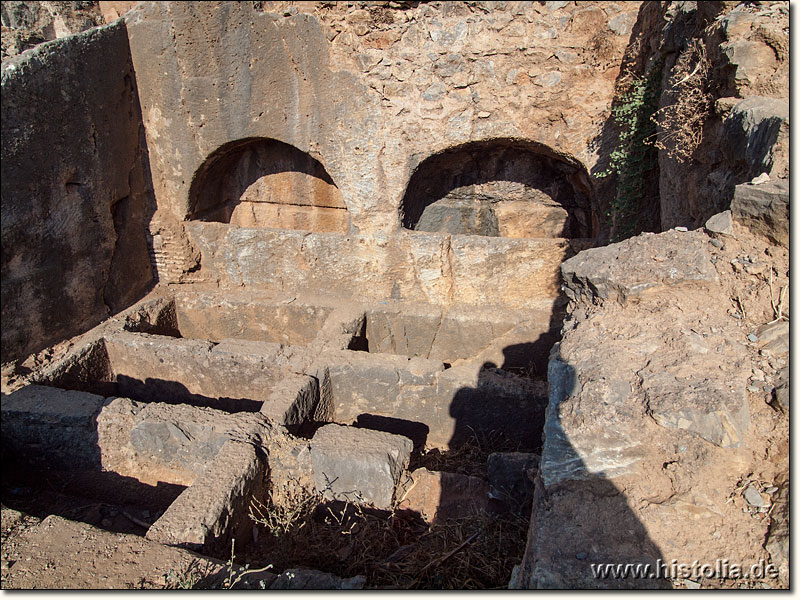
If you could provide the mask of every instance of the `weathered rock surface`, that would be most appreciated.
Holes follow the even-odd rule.
[[[153,208],[135,79],[124,24],[113,24],[47,43],[2,63],[2,238],[2,362],[13,360],[80,333],[139,299],[153,282],[145,227]]]
[[[380,509],[391,509],[395,498],[395,491],[401,475],[408,464],[412,447],[411,440],[402,436],[381,432],[330,424],[318,429],[311,443],[311,454],[317,491],[328,499],[344,500],[373,506]]]
[[[788,180],[776,180],[756,185],[750,184],[744,184],[736,186],[731,206],[731,210],[735,220],[749,228],[753,232],[765,236],[775,243],[788,247],[789,241],[789,185]]]
[[[397,509],[406,509],[417,512],[428,522],[441,522],[450,519],[464,518],[486,512],[488,507],[488,486],[486,481],[480,478],[456,473],[433,471],[423,468],[419,468],[409,474],[409,478],[398,488],[399,501],[397,505]]]
[[[785,155],[786,149],[781,147],[788,143],[789,99],[759,97],[754,96],[744,99],[733,106],[724,123],[726,143],[722,149],[728,159],[733,164],[744,162],[753,176],[765,173],[775,176],[785,176],[783,171],[788,155]]]
[[[572,299],[585,298],[609,299],[623,303],[630,297],[641,295],[646,290],[689,283],[709,284],[718,280],[707,249],[707,237],[701,232],[686,232],[670,231],[659,234],[644,234],[626,241],[584,251],[563,263],[561,268],[566,292]]]
[[[773,481],[788,467],[784,417],[765,403],[770,400],[763,386],[748,385],[748,376],[773,379],[755,367],[756,360],[772,373],[775,369],[762,357],[757,359],[760,338],[745,335],[755,319],[762,319],[769,304],[769,293],[750,297],[747,322],[741,313],[727,310],[732,289],[751,274],[731,267],[732,257],[764,252],[763,242],[743,230],[707,259],[715,274],[688,290],[660,284],[656,293],[638,295],[635,302],[595,304],[590,271],[565,323],[562,340],[553,350],[549,366],[550,401],[546,417],[541,465],[536,485],[528,549],[512,585],[519,587],[548,588],[673,586],[674,580],[595,579],[588,563],[647,563],[696,560],[713,563],[716,556],[734,557],[743,564],[753,564],[766,557],[764,545],[767,523],[756,518],[766,501],[760,486],[750,503],[741,493],[752,480]],[[617,273],[635,272],[642,257],[657,253],[661,237],[687,234],[674,233],[634,237],[641,246],[638,252],[618,253]],[[762,328],[766,344],[781,336],[775,323]],[[685,267],[665,259],[664,269]],[[775,269],[782,273],[784,263],[776,259]],[[773,248],[771,256],[782,256]],[[766,457],[764,447],[773,448]]]
[[[97,419],[105,401],[102,396],[76,391],[69,391],[37,385],[29,385],[2,398],[2,444],[4,451],[8,452],[18,460],[30,460],[53,468],[70,469],[99,469],[101,463],[100,450],[98,446]]]

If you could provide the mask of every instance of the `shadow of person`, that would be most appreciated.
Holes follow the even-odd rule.
[[[660,589],[672,587],[656,570],[663,556],[630,506],[624,493],[603,473],[591,469],[572,445],[558,418],[559,403],[566,398],[575,378],[574,369],[566,364],[556,387],[550,381],[549,398],[530,397],[519,390],[521,378],[506,373],[490,362],[485,362],[479,371],[475,388],[461,388],[451,402],[450,414],[456,421],[450,447],[454,450],[474,437],[491,441],[486,453],[507,448],[493,448],[491,444],[499,430],[519,443],[517,450],[543,453],[538,466],[520,477],[531,477],[534,497],[527,544],[522,564],[512,578],[509,587],[543,589]],[[459,491],[450,488],[443,481],[440,504],[450,502]],[[612,571],[616,564],[631,565],[626,573]]]
[[[624,491],[596,464],[588,465],[583,454],[577,451],[560,421],[560,405],[576,388],[575,369],[567,363],[551,359],[549,371],[549,400],[544,430],[541,463],[534,479],[534,498],[526,551],[521,564],[509,587],[537,589],[663,589],[672,587],[664,575],[662,554],[629,504]],[[623,462],[604,461],[607,468],[621,474],[624,470]]]

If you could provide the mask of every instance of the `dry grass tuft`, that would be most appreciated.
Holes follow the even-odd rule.
[[[382,511],[342,502],[327,502],[315,494],[297,499],[291,506],[276,506],[268,502],[252,501],[250,515],[260,531],[259,539],[236,558],[254,565],[272,563],[278,573],[287,568],[304,567],[330,572],[342,577],[367,576],[367,587],[378,589],[502,589],[507,587],[513,567],[521,561],[527,538],[528,518],[513,514],[487,514],[429,524],[413,511]],[[508,440],[496,435],[475,435],[456,450],[445,452],[431,451],[421,458],[421,465],[433,470],[444,470],[485,477],[488,453],[495,451],[516,449]]]
[[[660,128],[654,144],[657,148],[666,152],[669,157],[681,162],[690,160],[702,141],[703,126],[712,111],[713,97],[709,90],[709,78],[710,64],[707,59],[704,44],[696,39],[679,57],[673,70],[673,74],[667,88],[666,92],[675,98],[674,102],[657,110],[652,118]]]
[[[277,509],[258,503],[252,514],[258,525],[271,535],[260,536],[260,543],[238,556],[253,564],[268,562],[274,564],[277,572],[290,567],[308,567],[330,572],[343,577],[366,575],[370,588],[381,589],[499,589],[507,587],[513,567],[520,562],[526,544],[528,519],[514,515],[482,515],[427,525],[417,514],[406,511],[389,512],[372,510],[348,503],[330,503],[312,497],[303,502],[304,510],[293,514],[299,518],[292,520],[279,520],[278,532],[271,530],[275,519],[257,517]]]

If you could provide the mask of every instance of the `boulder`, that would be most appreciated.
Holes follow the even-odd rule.
[[[789,180],[773,180],[766,183],[755,185],[751,183],[740,184],[735,187],[734,195],[731,205],[731,210],[734,220],[748,228],[754,233],[765,236],[775,243],[788,247],[789,241]]]
[[[328,500],[341,500],[370,505],[380,509],[392,509],[395,497],[395,491],[401,475],[408,465],[413,445],[411,440],[405,437],[378,431],[329,424],[319,429],[310,443],[316,490]]]

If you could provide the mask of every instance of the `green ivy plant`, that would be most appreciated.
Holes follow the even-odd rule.
[[[657,156],[656,150],[652,144],[657,127],[651,118],[658,108],[662,68],[658,65],[645,77],[629,74],[629,86],[617,99],[612,109],[612,119],[619,129],[618,143],[610,154],[608,168],[602,172],[596,173],[595,177],[602,178],[615,174],[617,187],[616,194],[607,214],[612,224],[612,241],[620,241],[637,233],[637,217],[645,190],[645,175],[656,166]]]

